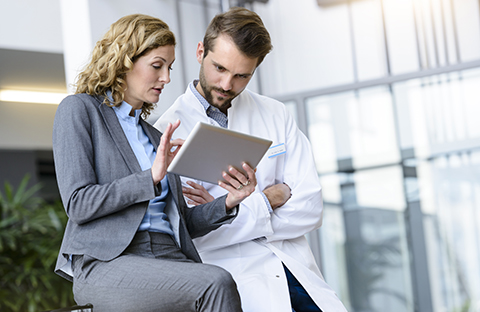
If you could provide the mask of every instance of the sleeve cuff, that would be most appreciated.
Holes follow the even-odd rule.
[[[273,210],[269,201],[266,195],[262,192],[260,192],[262,196],[263,197],[269,212],[272,213],[273,213]]]
[[[239,205],[237,205],[237,206],[233,208],[228,211],[227,210],[227,215],[230,216],[237,216],[239,207]]]

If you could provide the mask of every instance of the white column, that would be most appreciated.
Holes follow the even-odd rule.
[[[86,64],[88,60],[93,47],[91,28],[89,9],[89,0],[60,0],[62,28],[62,34],[64,49],[64,53],[65,73],[68,93],[73,93],[74,89],[73,84],[77,75]]]
[[[186,88],[182,72],[185,65],[181,58],[182,41],[179,37],[179,23],[177,16],[175,0],[144,0],[140,1],[122,0],[60,0],[61,7],[66,78],[68,91],[73,93],[75,89],[71,86],[75,81],[76,77],[90,59],[92,50],[96,43],[108,30],[111,24],[126,15],[139,13],[157,17],[166,22],[177,37],[176,56],[177,60],[174,65],[175,70],[171,74],[171,82],[164,91],[157,106],[148,121],[153,123],[166,108],[170,106],[179,95],[183,93]],[[195,45],[187,52],[195,59]],[[196,25],[189,25],[185,31],[191,31],[190,27],[195,30]]]

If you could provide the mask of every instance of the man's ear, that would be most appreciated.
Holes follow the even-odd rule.
[[[204,53],[204,46],[203,42],[199,42],[197,46],[196,54],[197,60],[201,65],[203,59]]]

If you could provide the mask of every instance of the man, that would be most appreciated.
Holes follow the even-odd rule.
[[[325,282],[318,268],[304,235],[321,226],[323,206],[320,187],[309,142],[296,125],[283,104],[245,89],[255,70],[272,48],[269,34],[258,15],[244,8],[232,8],[227,12],[216,16],[208,26],[203,42],[198,43],[196,56],[201,65],[199,79],[192,82],[186,90],[154,125],[162,131],[170,121],[180,119],[182,123],[175,133],[177,137],[185,138],[199,120],[204,122],[272,140],[273,146],[257,167],[257,187],[254,193],[243,201],[236,220],[194,241],[204,262],[220,266],[228,270],[237,282],[244,311],[272,312],[311,311],[336,312],[346,310],[334,292]],[[208,202],[225,193],[220,187],[209,183],[188,181],[190,188],[185,187],[184,193],[191,204]]]

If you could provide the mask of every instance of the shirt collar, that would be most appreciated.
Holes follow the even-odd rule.
[[[138,124],[142,110],[143,109],[139,109],[135,110],[135,115],[134,117],[130,116],[130,113],[133,107],[129,104],[126,102],[124,100],[120,106],[113,106],[113,108],[117,114],[121,119],[126,121],[131,120],[132,120],[133,117],[135,121],[135,124]],[[112,102],[113,100],[111,96],[111,91],[108,91],[107,94],[108,97]]]
[[[214,120],[222,127],[227,128],[228,126],[228,118],[226,114],[225,114],[217,108],[209,104],[206,100],[198,91],[195,86],[198,85],[199,80],[195,80],[190,84],[190,88],[203,107],[207,116]]]
[[[211,106],[204,97],[200,94],[196,88],[196,87],[199,82],[198,78],[191,83],[189,85],[190,89],[195,96],[197,98],[204,108],[205,112]]]

